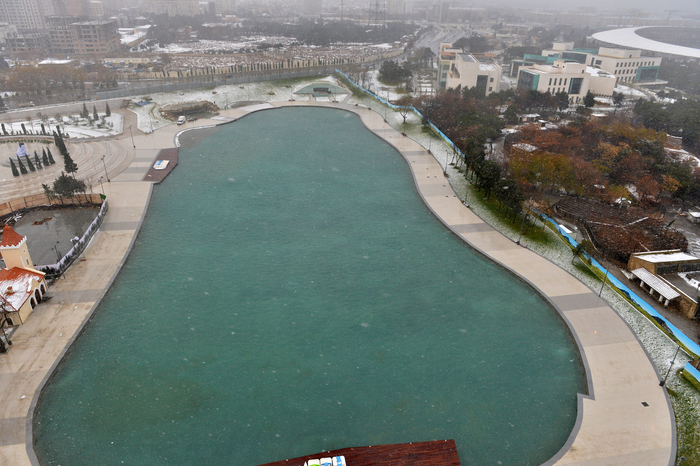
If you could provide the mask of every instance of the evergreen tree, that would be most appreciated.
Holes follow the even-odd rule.
[[[55,164],[55,161],[50,150],[50,148],[47,148],[48,160],[50,164]]]
[[[43,122],[42,124],[41,122],[41,133],[45,135],[46,133],[45,127]]]
[[[3,134],[7,136],[8,134],[7,129],[6,131],[5,125],[3,122],[1,125]]]
[[[62,172],[61,175],[53,182],[53,192],[61,196],[65,196],[71,198],[76,194],[81,192],[85,192],[86,186],[84,182],[69,176]]]
[[[40,159],[36,151],[34,151],[34,163],[37,169],[43,169],[43,167]]]
[[[111,111],[108,103],[106,103],[105,114],[107,117],[111,116]]]
[[[93,118],[95,121],[99,120],[99,116],[97,110],[96,111],[96,106],[97,105],[93,104]]]
[[[27,165],[29,169],[31,172],[35,172],[36,170],[35,166],[34,165],[31,160],[29,155],[27,155],[26,162],[27,160]]]
[[[58,149],[60,154],[65,157],[68,155],[68,152],[64,142],[63,137],[60,133],[54,133],[54,142]]]
[[[46,149],[42,149],[42,158],[43,164],[44,166],[48,166],[50,162],[49,161],[46,151]]]
[[[89,115],[88,109],[87,108],[84,102],[83,104],[83,108],[81,112],[81,117],[85,119],[87,119]]]
[[[13,176],[18,177],[20,174],[15,164],[14,163],[13,159],[10,158],[11,167]]]
[[[19,156],[17,156],[18,160],[18,164],[21,174],[26,174],[28,173],[27,170],[21,160]]]
[[[64,168],[66,172],[74,176],[78,169],[77,165],[72,159],[68,153],[67,152],[64,154],[62,154],[64,158]]]
[[[595,96],[589,91],[588,91],[583,100],[584,106],[587,108],[592,108],[595,104]]]
[[[27,133],[27,131],[25,127],[24,123],[21,123],[21,127],[24,134],[26,135]]]

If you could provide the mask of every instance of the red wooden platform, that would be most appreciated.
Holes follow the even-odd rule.
[[[460,466],[459,460],[454,440],[433,441],[386,445],[347,448],[270,463],[261,466],[303,466],[305,462],[311,459],[320,459],[324,457],[331,457],[341,455],[345,457],[347,466]]]

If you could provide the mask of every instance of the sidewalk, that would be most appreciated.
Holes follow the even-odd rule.
[[[548,464],[609,465],[666,465],[675,461],[675,432],[669,400],[649,359],[633,333],[617,314],[591,290],[565,271],[530,251],[517,245],[486,224],[461,203],[442,174],[442,168],[423,147],[389,127],[378,114],[362,107],[316,102],[277,102],[272,106],[319,106],[339,108],[359,114],[366,127],[398,149],[410,166],[418,191],[434,214],[456,234],[536,288],[555,306],[569,326],[579,346],[587,375],[589,395],[580,395],[577,423],[568,442]],[[28,321],[14,333],[12,351],[0,357],[0,395],[5,402],[0,410],[0,465],[25,466],[38,464],[31,445],[32,414],[41,388],[59,359],[96,307],[126,259],[146,212],[152,184],[141,181],[152,164],[159,148],[174,147],[174,137],[180,130],[222,123],[223,119],[198,121],[183,127],[167,126],[150,135],[135,134],[133,149],[128,133],[118,138],[132,150],[133,158],[128,166],[117,165],[109,170],[110,182],[104,184],[110,207],[102,227],[85,253],[50,290],[53,300],[38,306]],[[235,119],[246,114],[245,107],[221,112],[222,116]]]

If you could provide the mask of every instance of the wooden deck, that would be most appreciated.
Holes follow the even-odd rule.
[[[345,448],[287,460],[265,464],[259,466],[303,466],[305,462],[311,459],[318,459],[340,455],[345,457],[347,466],[460,466],[459,460],[454,440],[433,441],[399,444]]]
[[[156,183],[160,183],[175,167],[178,163],[178,148],[168,148],[160,150],[153,164],[158,160],[168,160],[169,162],[166,168],[162,170],[155,170],[152,165],[144,178],[144,181],[150,181]]]

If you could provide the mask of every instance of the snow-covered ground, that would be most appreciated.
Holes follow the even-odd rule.
[[[199,101],[209,101],[215,103],[219,108],[223,109],[239,102],[266,102],[287,101],[291,99],[300,100],[308,100],[306,96],[293,95],[293,92],[313,82],[330,82],[338,85],[338,80],[331,76],[303,79],[288,82],[290,83],[268,82],[251,83],[236,85],[226,85],[218,86],[214,89],[200,89],[194,90],[151,94],[152,103],[144,106],[132,106],[131,110],[138,115],[138,128],[147,133],[174,123],[160,115],[159,109],[170,104]]]
[[[166,66],[166,70],[180,70],[207,66],[219,68],[234,65],[239,65],[265,63],[273,63],[285,61],[291,56],[295,60],[305,60],[322,59],[326,60],[341,59],[353,59],[386,53],[394,49],[394,45],[386,43],[376,44],[341,44],[326,46],[308,46],[300,44],[293,38],[277,36],[247,36],[234,41],[198,40],[169,44],[163,47],[158,46],[151,49],[155,53],[166,53],[170,54],[171,63]],[[405,44],[401,44],[399,49],[403,49]]]
[[[80,115],[60,116],[61,121],[57,120],[56,115],[50,118],[43,120],[36,119],[29,121],[4,122],[2,123],[9,134],[23,135],[22,124],[29,134],[41,134],[41,126],[43,122],[47,134],[51,134],[56,128],[57,123],[61,128],[61,132],[71,138],[91,138],[105,136],[116,135],[122,133],[123,119],[121,115],[113,113],[107,118],[104,113],[97,113],[100,118],[96,123],[103,123],[101,117],[105,117],[106,126],[99,129],[95,123],[91,124],[86,120],[79,117]]]
[[[121,44],[129,44],[137,40],[146,36],[151,25],[144,25],[134,28],[119,28],[118,32],[120,35],[120,40]]]
[[[634,100],[638,100],[639,97],[647,97],[647,94],[637,89],[620,84],[617,84],[615,88],[614,87],[614,92],[620,93],[624,94],[627,98],[634,98]]]

